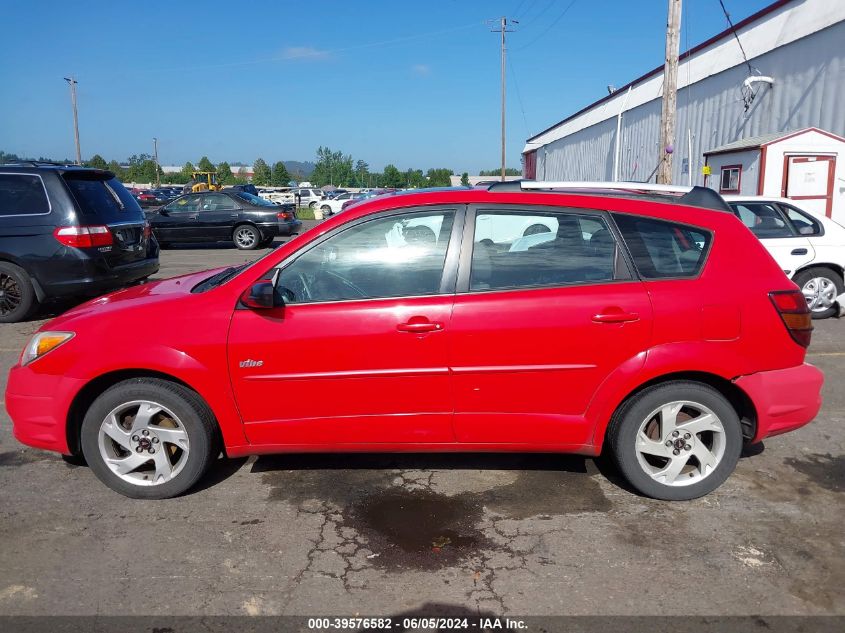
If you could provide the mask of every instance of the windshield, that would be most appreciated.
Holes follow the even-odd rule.
[[[258,196],[245,192],[241,191],[237,193],[238,197],[254,205],[261,206],[269,207],[273,207],[278,206],[273,203]]]

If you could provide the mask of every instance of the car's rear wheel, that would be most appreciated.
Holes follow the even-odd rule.
[[[328,216],[332,215],[332,210],[331,206],[327,205],[321,205],[321,210],[325,216]]]
[[[219,451],[214,419],[208,407],[196,393],[178,384],[156,378],[138,378],[124,381],[109,388],[92,403],[83,420],[81,432],[81,446],[86,461],[97,477],[111,489],[131,498],[164,499],[184,493],[206,472]]]
[[[309,208],[312,209],[312,210],[317,208],[318,204],[316,201],[314,201],[309,204]]]
[[[244,250],[251,250],[257,248],[261,239],[258,229],[250,225],[240,225],[235,228],[233,234],[233,240],[237,248]]]
[[[25,270],[16,265],[6,262],[0,262],[0,322],[9,323],[21,321],[31,314],[37,303],[35,293],[31,279]]]
[[[743,442],[739,417],[730,402],[716,390],[706,384],[684,381],[676,381],[647,388],[627,401],[615,414],[608,431],[609,447],[619,469],[631,485],[647,497],[668,500],[689,500],[705,495],[719,487],[734,470],[739,458]]]
[[[815,267],[801,271],[792,279],[798,285],[805,297],[813,319],[822,319],[834,316],[837,312],[836,297],[843,293],[843,277],[829,268],[821,267]]]

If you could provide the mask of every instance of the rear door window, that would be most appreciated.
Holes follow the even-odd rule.
[[[626,245],[641,276],[648,279],[695,277],[702,270],[712,239],[712,234],[706,230],[666,221],[624,214],[613,214],[614,219],[624,239]]]
[[[101,178],[93,177],[90,172],[70,172],[63,175],[66,184],[76,202],[83,222],[91,224],[110,224],[128,222],[144,222],[143,212],[135,199],[116,178],[106,180]]]
[[[18,174],[0,174],[0,217],[22,215],[36,215],[49,213],[50,207],[42,180],[38,175]]]
[[[614,279],[616,252],[616,242],[602,217],[572,213],[503,211],[499,212],[482,211],[476,215],[470,283],[471,291],[559,286],[574,283],[609,281]]]
[[[789,221],[798,235],[821,235],[823,232],[821,224],[815,219],[808,214],[788,205],[780,204],[780,208],[786,215]]]

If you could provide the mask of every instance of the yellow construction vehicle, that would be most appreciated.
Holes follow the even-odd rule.
[[[216,171],[194,171],[192,174],[191,191],[196,192],[211,190],[212,191],[218,191],[224,187],[218,181]]]

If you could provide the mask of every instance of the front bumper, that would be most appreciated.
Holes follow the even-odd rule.
[[[66,426],[70,407],[75,395],[82,388],[84,381],[59,375],[41,374],[35,372],[28,366],[15,365],[10,371],[5,396],[5,406],[13,425],[13,432],[16,439],[26,445],[67,454],[71,453],[68,444]]]
[[[805,364],[785,369],[760,372],[738,378],[734,382],[751,398],[757,413],[757,428],[752,442],[791,431],[807,424],[814,419],[821,407],[822,402],[821,391],[824,381],[824,374],[812,364]]]

